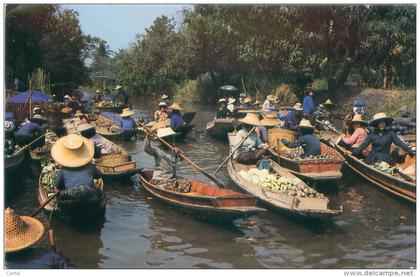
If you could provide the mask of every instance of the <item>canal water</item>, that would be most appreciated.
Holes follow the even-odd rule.
[[[350,171],[345,169],[343,179],[325,192],[334,203],[340,203],[343,207],[343,214],[329,221],[315,222],[299,221],[271,211],[244,219],[238,219],[228,225],[210,224],[185,214],[153,198],[142,188],[137,179],[124,183],[105,183],[107,199],[105,222],[88,228],[75,228],[52,217],[50,224],[54,229],[59,250],[79,268],[406,268],[415,267],[416,224],[415,219],[415,207],[398,201],[371,186]],[[188,141],[175,145],[182,149],[188,157],[210,172],[214,171],[228,153],[227,144],[207,137],[205,131],[206,124],[215,115],[215,107],[185,104],[186,110],[198,112],[192,122],[196,125]],[[29,164],[17,182],[24,183],[24,192],[7,204],[21,214],[28,214],[38,207],[36,192],[39,172]],[[131,154],[139,167],[150,168],[154,166],[154,160],[143,151],[143,141],[121,143]],[[139,99],[134,105],[138,117],[152,115],[156,101]],[[186,163],[178,162],[177,174],[207,182],[205,177]],[[224,167],[217,176],[229,186],[233,185]],[[47,225],[49,219],[42,211],[37,217]],[[40,245],[48,246],[44,238]],[[8,183],[14,180],[6,179]]]

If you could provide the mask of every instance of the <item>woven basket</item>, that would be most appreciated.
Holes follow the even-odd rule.
[[[269,146],[270,148],[277,147],[282,148],[280,147],[284,146],[282,142],[281,144],[281,139],[285,139],[289,141],[289,142],[293,142],[297,140],[298,133],[290,130],[278,128],[270,128],[272,129],[268,129],[268,140]]]
[[[129,155],[123,154],[110,154],[112,155],[107,155],[99,159],[98,159],[96,163],[101,165],[111,167],[120,165],[131,161],[131,159]]]

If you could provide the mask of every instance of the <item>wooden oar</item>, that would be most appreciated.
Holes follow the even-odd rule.
[[[44,203],[43,202],[41,206],[30,215],[32,217],[36,216],[44,207],[56,197],[57,197],[60,191],[55,192],[50,198],[48,198]]]
[[[223,183],[214,176],[206,172],[182,153],[183,152],[179,152],[178,154],[182,159],[186,161],[195,168],[211,180],[219,186],[225,188],[223,187],[227,187]],[[174,147],[170,144],[161,138],[156,135],[154,135],[152,131],[150,131],[148,127],[146,127],[143,123],[136,119],[136,122],[144,128],[147,132],[152,134],[157,138],[161,141],[160,142],[169,148],[173,151],[174,149]]]
[[[43,134],[31,142],[26,145],[22,148],[18,150],[15,154],[17,154],[23,151],[30,146],[45,136],[45,133]]]
[[[252,131],[248,132],[246,136],[242,140],[231,152],[219,166],[212,174],[212,175],[216,175],[218,172],[229,159],[236,151],[244,142],[251,134],[255,129],[257,127],[255,126],[250,130]]]
[[[407,181],[412,182],[414,182],[414,179],[411,177],[403,173],[397,168],[396,168],[393,170],[397,173]]]

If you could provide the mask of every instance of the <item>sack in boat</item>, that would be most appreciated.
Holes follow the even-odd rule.
[[[271,161],[267,159],[261,159],[257,162],[256,167],[261,170],[263,169],[270,170],[271,168]]]

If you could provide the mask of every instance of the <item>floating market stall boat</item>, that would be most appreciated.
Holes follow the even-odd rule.
[[[94,102],[93,105],[94,110],[101,111],[106,111],[118,113],[121,113],[124,107],[124,104],[122,103],[114,103],[113,101],[109,101],[105,100],[104,101],[98,102]]]
[[[74,223],[84,223],[89,222],[103,218],[105,212],[106,206],[106,196],[103,189],[104,184],[102,179],[94,180],[94,186],[100,190],[101,192],[99,201],[86,203],[82,201],[80,203],[80,207],[71,212],[58,209],[54,210],[57,203],[57,199],[54,199],[44,207],[44,211],[50,213],[54,211],[54,215],[56,215],[66,221]],[[54,193],[54,179],[59,169],[53,165],[55,164],[51,162],[51,164],[45,167],[41,173],[38,184],[38,202],[42,204],[47,201],[49,196]]]
[[[290,131],[278,129],[279,133],[275,132],[276,128],[269,131],[269,149],[273,160],[275,161],[295,175],[300,178],[311,181],[323,181],[340,179],[342,176],[341,170],[344,160],[341,154],[331,147],[321,142],[321,155],[316,157],[300,158],[302,149],[290,149],[282,145],[280,141],[281,138],[285,138],[292,142],[295,135]],[[287,138],[285,134],[289,134]]]
[[[342,206],[338,209],[331,209],[329,206],[329,199],[322,194],[311,188],[302,181],[287,170],[283,168],[273,161],[271,163],[271,167],[275,174],[266,171],[257,169],[255,165],[246,165],[235,162],[232,158],[228,163],[228,172],[235,185],[240,189],[259,198],[262,204],[268,208],[286,213],[292,215],[314,218],[336,216],[342,214]],[[229,133],[229,140],[231,151],[234,146],[233,144],[235,133]],[[261,174],[260,178],[253,174]]]
[[[90,116],[89,114],[89,119],[96,129],[96,133],[97,133],[108,139],[112,140],[121,141],[128,141],[136,134],[132,133],[123,132],[121,128],[114,122],[110,119],[102,115],[98,114],[91,114]]]
[[[233,132],[238,124],[238,123],[237,119],[231,118],[215,118],[215,119],[207,123],[206,132],[212,137],[219,139],[226,140],[227,138],[227,133],[229,132]]]
[[[52,159],[50,151],[52,146],[58,138],[58,137],[53,131],[49,130],[45,133],[45,143],[42,147],[38,147],[33,149],[30,149],[30,156],[33,162],[40,165],[40,161],[45,159],[50,160]]]
[[[138,171],[136,167],[136,163],[125,151],[121,154],[114,154],[106,155],[94,161],[97,168],[101,171],[104,179],[108,179],[123,180],[135,175]]]
[[[184,187],[186,192],[179,192],[171,190],[164,186],[159,185],[159,180],[152,180],[153,170],[147,170],[140,173],[140,177],[144,188],[150,193],[157,198],[186,212],[198,217],[218,221],[229,221],[237,218],[244,217],[264,211],[265,210],[256,206],[257,198],[251,195],[240,193],[230,190],[218,188],[201,182],[183,179],[183,181],[189,183]],[[164,182],[173,181],[173,179],[169,180],[164,180]]]
[[[415,175],[409,175],[404,177],[396,172],[392,169],[382,170],[378,167],[371,166],[363,162],[363,160],[352,155],[351,152],[346,150],[336,144],[336,149],[345,157],[346,165],[353,171],[366,180],[380,189],[410,203],[416,203],[416,180]],[[399,166],[403,168],[411,165],[415,167],[415,157],[407,160]],[[411,178],[413,180],[407,180]]]

